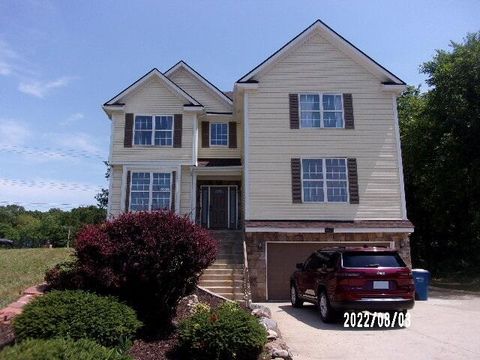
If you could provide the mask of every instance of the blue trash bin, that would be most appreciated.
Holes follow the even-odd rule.
[[[416,296],[417,301],[418,300],[428,300],[428,288],[430,280],[430,273],[428,270],[422,269],[413,269],[412,271],[414,280]]]

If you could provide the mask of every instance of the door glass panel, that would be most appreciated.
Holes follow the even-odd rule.
[[[236,228],[237,210],[237,195],[236,188],[234,187],[230,187],[230,226],[231,230]]]
[[[208,190],[207,186],[202,188],[201,201],[201,224],[204,228],[208,226],[208,214],[209,210],[208,197]]]

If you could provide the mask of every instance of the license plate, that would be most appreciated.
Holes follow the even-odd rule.
[[[373,284],[373,289],[389,289],[389,282],[387,281],[374,281]]]

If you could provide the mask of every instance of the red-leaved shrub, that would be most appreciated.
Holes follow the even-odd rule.
[[[76,272],[82,277],[90,290],[117,295],[129,302],[138,312],[145,324],[149,325],[169,322],[175,313],[177,304],[180,298],[189,294],[195,289],[200,273],[214,261],[217,250],[217,244],[207,231],[190,221],[187,217],[179,216],[172,212],[160,211],[158,212],[146,212],[128,213],[99,225],[88,226],[79,232],[76,243],[77,268]]]

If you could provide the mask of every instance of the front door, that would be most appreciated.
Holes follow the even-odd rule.
[[[211,229],[224,229],[228,228],[228,186],[212,186],[210,189],[210,216],[209,216]]]

